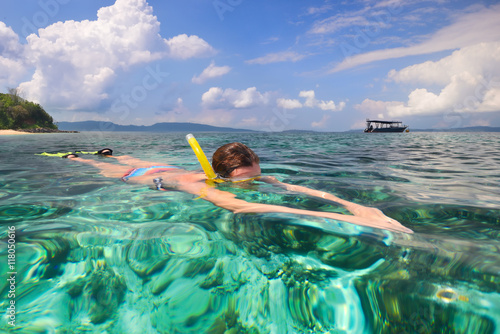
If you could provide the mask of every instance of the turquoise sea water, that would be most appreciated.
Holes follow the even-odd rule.
[[[416,232],[411,235],[384,231],[326,219],[285,214],[234,214],[186,193],[153,191],[146,186],[129,185],[97,174],[95,169],[70,160],[35,155],[35,153],[113,148],[115,155],[128,154],[145,160],[160,161],[199,171],[199,164],[182,134],[89,132],[77,134],[49,134],[0,137],[0,288],[1,332],[22,333],[500,333],[500,133],[316,134],[245,134],[205,133],[195,134],[207,155],[226,142],[241,141],[254,149],[261,158],[263,172],[284,181],[330,192],[349,201],[376,207]],[[329,203],[260,184],[221,187],[249,201],[286,205],[303,209],[341,212],[345,210]],[[15,263],[9,268],[9,228],[15,228]],[[16,313],[7,311],[13,300]],[[14,313],[16,326],[7,323]],[[85,158],[108,161],[94,155]]]

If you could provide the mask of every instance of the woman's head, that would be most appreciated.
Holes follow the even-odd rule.
[[[212,166],[215,172],[224,178],[235,177],[254,177],[260,175],[260,167],[259,165],[260,159],[252,150],[242,143],[235,142],[233,143],[226,144],[217,149],[212,158]]]

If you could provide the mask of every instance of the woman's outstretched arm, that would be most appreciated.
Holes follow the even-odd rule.
[[[341,205],[354,215],[357,217],[380,221],[385,221],[389,224],[409,230],[397,221],[384,215],[382,211],[376,208],[368,207],[344,200],[330,193],[296,185],[289,184],[278,181],[275,177],[269,176],[260,177],[260,180],[280,187],[292,192],[302,193],[311,196],[327,200]]]
[[[359,225],[388,230],[406,233],[413,233],[413,231],[405,227],[394,220],[383,215],[373,215],[369,217],[359,216],[354,216],[328,212],[323,212],[291,208],[283,206],[255,203],[251,203],[236,198],[234,194],[216,189],[201,182],[189,183],[180,182],[177,187],[179,190],[199,196],[208,201],[218,206],[236,213],[290,213],[299,215],[314,216],[337,220]]]

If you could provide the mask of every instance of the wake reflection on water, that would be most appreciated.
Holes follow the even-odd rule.
[[[246,138],[252,146],[270,146],[262,155],[264,170],[290,182],[330,191],[346,199],[377,207],[417,232],[413,235],[398,234],[333,221],[279,214],[255,215],[235,215],[184,194],[156,192],[100,177],[69,163],[50,160],[60,171],[46,170],[32,177],[29,171],[14,171],[8,166],[4,169],[7,182],[0,186],[0,216],[3,226],[15,223],[17,230],[17,281],[18,328],[13,332],[206,333],[394,333],[435,332],[494,333],[498,328],[500,310],[499,201],[494,196],[499,181],[493,177],[497,172],[485,169],[495,157],[487,157],[473,165],[447,161],[425,166],[403,158],[410,150],[423,163],[427,152],[433,157],[450,137],[423,136],[414,141],[404,137],[385,137],[390,143],[369,143],[364,136],[337,135],[331,143],[316,133],[310,139],[320,138],[323,145],[314,144],[319,140],[306,140],[309,146],[302,148],[299,139],[290,136],[288,152],[275,139]],[[339,211],[335,206],[260,185],[246,188],[224,188],[248,200],[272,203],[285,203],[307,209]],[[231,141],[232,135],[209,137],[215,147],[221,141]],[[0,265],[5,273],[6,249],[2,247]],[[35,152],[51,144],[47,142],[30,149]],[[468,191],[455,192],[460,181]],[[118,142],[134,140],[115,135]],[[450,156],[459,155],[451,145]],[[5,293],[7,282],[2,282],[0,287]],[[50,175],[45,184],[41,175]],[[185,151],[171,159],[184,157]]]

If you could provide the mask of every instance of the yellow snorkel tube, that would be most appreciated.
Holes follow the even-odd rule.
[[[224,182],[222,180],[218,179],[217,175],[214,171],[206,156],[201,148],[198,143],[196,139],[192,134],[188,134],[187,136],[186,134],[186,139],[190,145],[194,152],[197,158],[207,177],[210,181],[220,182]]]
[[[208,178],[207,182],[213,182],[220,183],[228,181],[235,183],[250,181],[258,179],[260,177],[255,177],[238,180],[233,180],[221,178],[215,173],[212,167],[203,151],[195,138],[192,134],[186,135],[186,139],[195,153],[197,158],[207,177]]]

